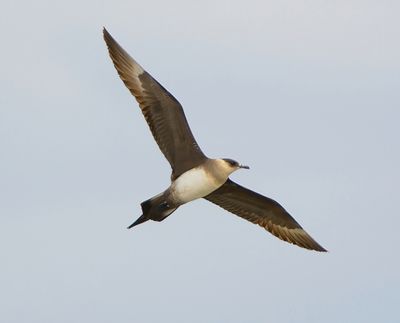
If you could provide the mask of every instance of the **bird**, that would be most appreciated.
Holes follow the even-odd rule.
[[[208,158],[203,152],[197,143],[189,126],[182,106],[174,96],[170,93],[125,51],[104,27],[103,36],[109,55],[122,81],[137,101],[152,134],[161,151],[170,164],[172,169],[170,186],[164,191],[146,200],[141,203],[142,215],[128,227],[129,229],[149,220],[162,222],[182,205],[197,199],[203,198],[232,213],[264,228],[278,238],[303,248],[323,252],[327,251],[309,235],[291,215],[276,201],[242,186],[229,179],[230,174],[240,169],[249,169],[249,167],[229,158]]]

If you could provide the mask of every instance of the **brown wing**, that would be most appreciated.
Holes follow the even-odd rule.
[[[226,183],[214,192],[205,197],[209,201],[253,223],[263,227],[277,237],[283,240],[297,245],[301,247],[318,251],[326,251],[323,247],[318,244],[312,237],[305,232],[302,228],[294,219],[280,204],[273,200],[243,187],[228,179]]]
[[[160,84],[135,61],[112,37],[104,28],[104,39],[107,45],[110,56],[120,77],[130,91],[135,97],[138,102],[143,114],[160,149],[169,162],[172,168],[172,177],[175,178],[190,169],[197,166],[206,160],[206,157],[201,150],[195,140],[187,122],[183,109],[179,102]]]

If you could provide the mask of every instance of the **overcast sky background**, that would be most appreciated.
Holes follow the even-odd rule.
[[[144,322],[279,322],[399,322],[399,235],[400,41],[399,1],[113,1],[1,1],[0,22],[1,49],[0,72],[0,290],[0,322]],[[231,178],[280,202],[315,239],[331,252],[324,254],[308,251],[278,240],[267,232],[201,199],[181,208],[163,223],[147,223],[129,231],[125,228],[140,215],[140,202],[164,190],[169,184],[170,168],[152,138],[138,106],[117,76],[101,36],[103,26],[156,78],[183,104],[190,124],[199,144],[210,157],[231,157],[251,166],[250,171],[238,171]]]

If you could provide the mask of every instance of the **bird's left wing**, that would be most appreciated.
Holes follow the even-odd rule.
[[[253,223],[261,226],[280,239],[299,246],[305,248],[318,251],[326,251],[323,247],[316,242],[279,203],[273,200],[241,186],[229,179],[220,188],[205,197],[209,201]]]

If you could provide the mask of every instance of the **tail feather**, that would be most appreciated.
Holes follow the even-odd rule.
[[[149,220],[145,215],[141,215],[136,221],[127,227],[127,229],[131,229],[133,227],[137,225],[145,222]]]
[[[141,206],[143,214],[133,223],[127,228],[129,229],[137,225],[145,222],[149,220],[159,221],[163,220],[175,211],[178,208],[169,206],[165,199],[163,192],[141,203]]]

